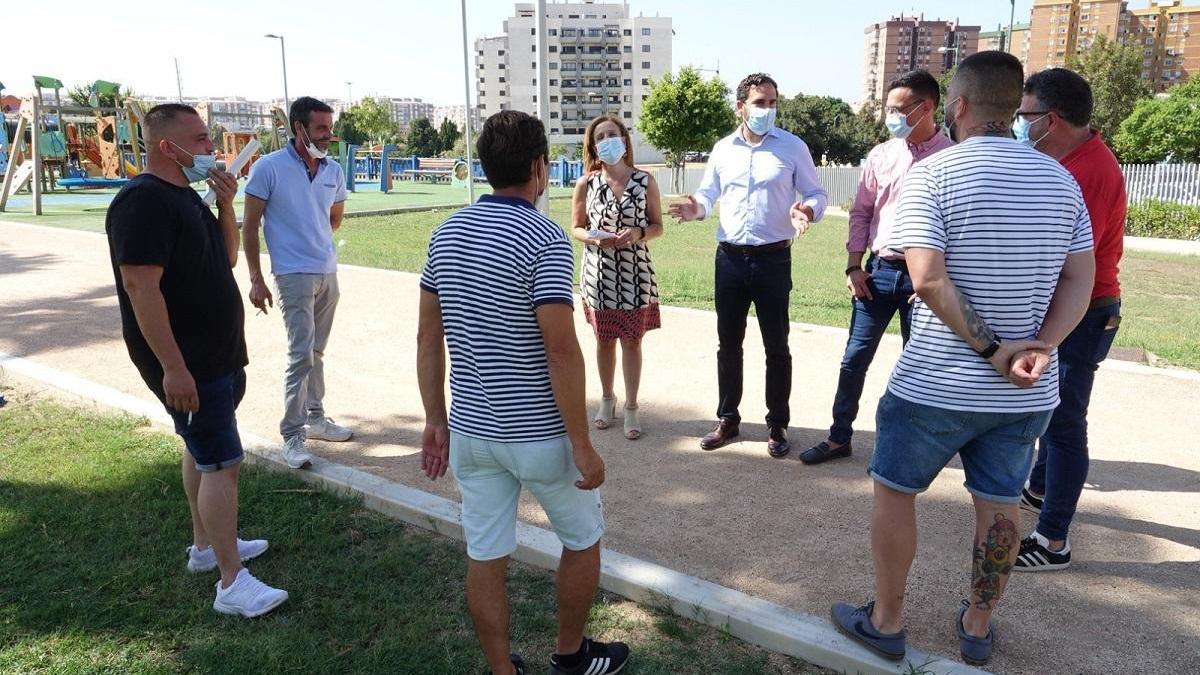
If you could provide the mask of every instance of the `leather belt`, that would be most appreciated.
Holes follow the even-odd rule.
[[[728,252],[738,253],[749,256],[761,254],[780,249],[791,247],[792,239],[783,240],[763,245],[740,245],[727,242],[719,242],[719,247]]]
[[[1089,311],[1111,306],[1120,303],[1120,296],[1100,296],[1092,299],[1089,305]]]

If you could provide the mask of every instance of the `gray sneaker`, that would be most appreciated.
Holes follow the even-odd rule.
[[[958,613],[956,621],[956,629],[960,644],[960,652],[965,662],[971,665],[978,666],[986,665],[990,658],[993,649],[995,638],[995,631],[989,622],[988,636],[982,637],[971,636],[966,632],[963,623],[963,619],[970,603],[964,599]]]
[[[863,606],[855,607],[846,603],[836,603],[831,610],[831,617],[835,626],[845,635],[867,647],[884,658],[895,661],[903,659],[906,649],[906,633],[902,631],[895,633],[881,633],[873,625],[870,618],[873,610],[874,600]]]
[[[305,451],[305,435],[301,433],[287,438],[284,443],[281,453],[284,461],[290,468],[297,469],[301,469],[311,465],[312,457]]]
[[[353,432],[350,428],[337,424],[331,419],[327,417],[309,417],[305,428],[307,439],[341,442],[347,441],[353,436]]]

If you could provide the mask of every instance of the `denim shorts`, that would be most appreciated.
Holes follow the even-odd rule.
[[[496,560],[510,555],[517,550],[516,534],[518,501],[522,487],[527,488],[542,506],[563,546],[569,550],[582,551],[598,542],[605,529],[599,490],[580,490],[574,483],[582,477],[574,465],[572,447],[566,435],[542,441],[506,443],[480,439],[451,431],[450,465],[462,495],[462,523],[469,558],[478,561]]]
[[[925,491],[955,454],[959,454],[965,473],[965,485],[969,492],[979,498],[1000,503],[1017,503],[1034,461],[1034,442],[1045,432],[1053,410],[1011,413],[973,412],[944,409],[913,403],[887,391],[880,400],[876,415],[877,433],[869,474],[881,484],[903,493],[916,494]]]
[[[237,464],[243,460],[244,452],[236,424],[235,410],[245,394],[246,386],[245,370],[240,368],[230,374],[196,383],[199,402],[199,409],[193,413],[179,412],[167,407],[167,411],[173,419],[176,433],[182,438],[199,472],[214,472]]]

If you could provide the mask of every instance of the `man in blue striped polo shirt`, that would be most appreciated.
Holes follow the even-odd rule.
[[[493,674],[524,673],[524,662],[509,650],[506,580],[508,557],[516,551],[517,506],[521,488],[528,488],[542,506],[563,545],[558,577],[559,630],[550,673],[600,675],[620,671],[629,656],[624,643],[599,643],[584,637],[584,628],[598,586],[601,537],[604,525],[598,488],[604,481],[604,462],[591,444],[585,404],[584,361],[573,329],[573,253],[563,228],[534,209],[533,203],[548,187],[548,144],[541,121],[524,113],[506,110],[487,119],[476,145],[481,164],[494,192],[453,215],[434,232],[421,280],[417,368],[426,421],[422,439],[422,468],[431,480],[452,469],[462,496],[462,523],[468,551],[467,600],[480,644]],[[445,346],[449,346],[451,406],[447,416],[445,393]]]
[[[962,61],[946,96],[945,116],[956,144],[916,165],[905,179],[890,247],[904,253],[919,301],[913,309],[910,336],[876,412],[877,437],[869,471],[874,481],[874,509],[870,528],[876,598],[860,608],[841,603],[832,608],[833,620],[845,633],[888,658],[903,659],[905,648],[902,614],[906,584],[917,543],[915,501],[957,453],[976,514],[972,586],[955,620],[961,653],[965,661],[978,666],[989,660],[995,642],[990,621],[1019,553],[1018,502],[1033,463],[1033,443],[1045,430],[1058,399],[1057,347],[1088,309],[1094,272],[1091,225],[1078,184],[1057,162],[1012,139],[1011,123],[1023,95],[1022,64],[1010,54],[986,50]]]

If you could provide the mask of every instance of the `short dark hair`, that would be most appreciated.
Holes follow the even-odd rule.
[[[154,106],[145,114],[143,125],[148,136],[154,139],[162,138],[165,129],[181,115],[199,115],[196,109],[191,106],[179,103],[167,103]]]
[[[528,182],[532,176],[531,164],[540,156],[548,159],[548,143],[543,123],[535,117],[521,111],[505,110],[490,116],[484,124],[477,141],[476,148],[483,170],[491,186],[496,189],[521,185]]]
[[[1076,72],[1063,68],[1050,68],[1031,75],[1024,83],[1024,93],[1034,95],[1043,107],[1054,112],[1071,124],[1077,127],[1086,127],[1090,125],[1094,104],[1092,89],[1087,81]]]
[[[935,109],[940,103],[940,88],[938,82],[927,70],[917,69],[899,75],[888,84],[887,92],[900,88],[908,88],[919,98],[931,101]]]
[[[289,125],[294,129],[295,123],[299,122],[306,127],[310,121],[312,112],[334,113],[333,109],[325,103],[312,97],[303,96],[292,102],[289,111]]]
[[[765,73],[754,73],[745,77],[739,84],[736,91],[737,101],[744,102],[748,99],[750,87],[754,86],[759,87],[770,84],[778,94],[778,86],[775,80]]]
[[[1024,79],[1023,68],[1017,57],[1005,52],[991,50],[971,54],[958,65],[950,87],[966,97],[972,107],[979,110],[983,118],[1011,120],[1020,104]]]

